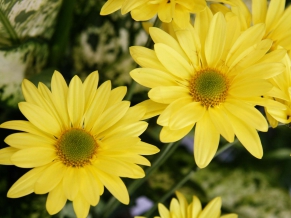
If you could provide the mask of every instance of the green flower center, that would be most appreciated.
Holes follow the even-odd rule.
[[[56,146],[57,154],[62,162],[67,166],[76,167],[83,167],[83,166],[91,163],[90,161],[96,153],[97,145],[97,144],[93,136],[87,132],[81,129],[77,129],[73,128],[68,130],[64,132],[58,140]]]
[[[206,69],[201,71],[200,71],[195,74],[190,81],[189,87],[190,93],[192,96],[194,101],[199,102],[201,102],[203,106],[210,107],[212,107],[220,104],[220,103],[225,101],[227,94],[227,93],[229,86],[228,80],[225,76],[225,75],[220,72],[216,70],[210,69]]]

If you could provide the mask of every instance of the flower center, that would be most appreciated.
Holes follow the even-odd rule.
[[[96,153],[97,146],[98,146],[93,136],[87,132],[81,129],[77,129],[73,128],[64,132],[58,140],[56,144],[57,155],[58,155],[60,159],[66,166],[77,167],[82,167],[85,165],[90,164],[90,161]]]
[[[227,95],[228,87],[229,89],[229,84],[228,80],[225,75],[218,71],[213,69],[208,68],[200,71],[195,74],[191,79],[189,85],[190,94],[192,95],[194,101],[199,102],[201,102],[203,106],[210,107],[212,107],[220,104],[220,103],[225,101]]]

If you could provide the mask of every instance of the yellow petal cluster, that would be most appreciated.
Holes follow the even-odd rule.
[[[176,192],[176,195],[178,199],[174,198],[171,201],[169,210],[162,204],[158,204],[159,215],[161,215],[154,218],[235,218],[239,217],[235,214],[229,214],[221,216],[221,207],[222,203],[220,197],[217,197],[212,200],[202,209],[202,206],[200,200],[195,196],[193,196],[193,200],[189,205],[186,199],[180,192]],[[134,217],[137,218],[143,218],[141,217]]]
[[[120,177],[124,177],[137,179],[145,176],[143,169],[136,164],[150,166],[150,162],[141,155],[150,155],[160,151],[156,147],[141,141],[139,137],[145,130],[148,124],[140,120],[145,113],[145,108],[140,106],[130,107],[130,102],[122,100],[126,93],[126,87],[118,87],[111,90],[111,81],[106,81],[97,88],[99,77],[98,72],[91,73],[83,83],[78,76],[73,77],[68,87],[61,73],[57,72],[53,74],[50,91],[43,83],[39,83],[37,88],[27,80],[22,81],[22,89],[26,102],[19,103],[19,108],[28,121],[21,120],[9,121],[0,125],[1,128],[17,130],[22,131],[9,135],[4,141],[10,146],[0,150],[0,164],[15,165],[22,168],[33,168],[16,181],[8,192],[8,197],[13,198],[21,197],[31,193],[42,194],[48,193],[46,205],[47,211],[51,214],[56,214],[63,208],[67,200],[72,201],[75,213],[80,218],[86,218],[89,212],[90,205],[96,206],[104,190],[104,185],[121,203],[129,204],[129,196],[126,187]]]
[[[273,86],[268,79],[272,78],[285,70],[285,65],[280,62],[286,53],[284,49],[269,52],[273,42],[269,39],[263,39],[265,32],[265,24],[256,24],[241,33],[240,20],[231,12],[224,15],[220,11],[214,15],[208,8],[196,15],[194,27],[189,24],[185,30],[174,25],[176,38],[157,28],[150,28],[150,34],[155,44],[153,50],[137,46],[131,47],[130,51],[133,58],[142,68],[134,69],[130,74],[134,80],[142,85],[150,88],[148,95],[150,99],[139,104],[148,107],[145,117],[159,115],[157,123],[163,127],[160,134],[160,141],[165,142],[171,142],[179,140],[189,133],[195,126],[194,141],[194,156],[197,164],[201,169],[208,165],[216,153],[221,135],[229,142],[233,142],[235,135],[245,148],[255,157],[261,158],[263,154],[262,146],[257,131],[268,131],[268,125],[263,115],[256,109],[255,105],[266,106],[270,108],[285,109],[285,106],[277,102],[261,97],[268,96]]]
[[[121,13],[124,14],[130,12],[133,19],[137,21],[144,21],[153,18],[156,14],[162,22],[168,23],[173,20],[178,26],[183,27],[187,26],[190,20],[190,14],[199,12],[205,9],[206,5],[206,0],[137,0],[108,0],[104,5],[101,10],[100,15],[106,15],[112,13],[117,10],[121,9]]]

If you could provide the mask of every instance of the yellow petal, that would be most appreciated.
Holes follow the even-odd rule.
[[[85,129],[89,131],[93,126],[96,121],[102,113],[108,101],[110,94],[111,87],[111,83],[110,81],[106,81],[100,86],[95,94],[94,98],[92,103],[88,109],[85,115]]]
[[[13,153],[16,153],[19,149],[11,147],[5,147],[7,148],[2,148],[0,151],[0,164],[5,165],[14,165],[14,164],[11,160],[11,156],[15,154]]]
[[[29,168],[41,166],[51,163],[56,157],[56,150],[54,149],[49,148],[45,147],[32,147],[30,148],[22,149],[16,152],[11,156],[11,160],[16,166],[24,168]]]
[[[158,153],[160,151],[156,146],[140,141],[136,146],[132,147],[131,146],[131,150],[134,154],[135,153],[142,155],[150,155]]]
[[[128,192],[125,185],[119,177],[108,174],[96,169],[97,173],[98,171],[98,176],[101,181],[105,187],[109,190],[110,193],[122,203],[124,204],[128,204],[129,202],[129,197]]]
[[[153,88],[160,86],[173,86],[177,85],[176,79],[173,75],[169,74],[169,73],[154,69],[148,68],[139,68],[132,70],[130,73],[131,77],[138,83],[146,87]]]
[[[100,199],[98,187],[98,184],[96,184],[96,180],[94,178],[92,174],[83,168],[80,168],[80,191],[88,203],[94,206],[96,206],[98,203]]]
[[[167,126],[169,125],[169,121],[171,117],[175,112],[181,108],[181,105],[186,105],[192,103],[193,101],[191,96],[187,97],[180,98],[174,101],[170,104],[164,109],[159,117],[158,116],[157,123],[162,126]]]
[[[170,218],[171,216],[169,211],[168,210],[163,204],[159,203],[158,206],[159,213],[162,218]]]
[[[141,0],[137,1],[133,0],[124,0],[124,3],[121,10],[122,14],[123,14],[127,13],[135,8],[136,8],[142,5],[147,3],[148,0]]]
[[[141,119],[141,120],[146,119],[159,115],[167,106],[167,104],[163,104],[155,102],[150,99],[148,99],[136,105],[137,106],[142,106],[146,108],[146,112],[142,118]]]
[[[170,128],[166,126],[162,128],[160,135],[160,138],[161,142],[167,143],[168,142],[174,142],[179,140],[185,136],[190,132],[194,125],[195,124],[193,124],[181,129],[175,130],[171,130]]]
[[[201,211],[202,210],[202,206],[200,200],[195,196],[193,196],[192,205],[189,205],[190,208],[191,206],[191,211],[190,216],[192,215],[193,218],[199,217],[198,216],[198,215]]]
[[[94,125],[92,131],[96,134],[97,134],[109,128],[122,118],[128,109],[130,105],[130,102],[126,101],[123,101],[112,106],[105,111],[99,118]]]
[[[63,181],[62,182],[64,193],[66,197],[67,198],[72,201],[75,199],[78,193],[80,185],[80,180],[79,182],[80,176],[78,167],[77,169],[76,169],[72,167],[68,167],[67,166],[66,171],[64,171]]]
[[[178,99],[181,98],[185,97],[190,96],[189,90],[187,88],[180,86],[159,86],[161,87],[156,87],[150,90],[148,94],[149,98],[154,101],[160,103],[165,104],[169,104]]]
[[[209,107],[208,109],[210,118],[214,125],[219,132],[227,141],[232,142],[234,141],[234,131],[226,115],[223,110],[220,109],[220,107],[214,107],[216,108]]]
[[[31,147],[45,147],[53,149],[55,148],[54,145],[56,142],[55,140],[38,136],[33,134],[27,133],[15,133],[6,137],[4,141],[9,145],[15,148],[22,149],[28,148]]]
[[[143,5],[142,5],[133,9],[131,12],[131,14],[132,18],[136,21],[143,21],[148,20],[152,18],[156,15],[157,11],[157,6],[155,5],[149,4],[145,4]]]
[[[131,46],[129,50],[132,57],[137,64],[144,68],[151,68],[159,70],[166,72],[168,72],[166,68],[161,64],[157,57],[155,52],[152,50],[144,47],[138,46]]]
[[[59,161],[50,165],[50,166],[43,171],[43,173],[36,182],[35,185],[34,190],[36,194],[44,194],[51,191],[52,190],[59,184],[62,179],[64,175],[64,172],[66,168],[63,164],[63,163]]]
[[[65,195],[62,187],[62,183],[59,183],[53,190],[49,192],[46,203],[46,208],[49,214],[52,215],[53,215],[59,212],[65,206],[67,199]]]
[[[253,24],[264,23],[266,18],[267,8],[267,1],[263,0],[254,0],[256,1],[252,1],[252,16]]]
[[[43,167],[38,167],[33,169],[29,171],[16,181],[9,190],[7,194],[8,197],[11,198],[18,198],[29,194],[33,192],[35,183],[42,174],[43,172],[47,167],[48,166],[41,166]]]
[[[265,21],[267,29],[266,32],[270,32],[274,26],[273,26],[281,17],[284,11],[285,7],[285,1],[276,1],[272,0],[270,2],[266,17],[266,21]]]
[[[80,191],[74,200],[73,203],[73,207],[76,214],[78,218],[86,218],[88,215],[90,207],[90,204],[89,204],[81,193]]]
[[[199,218],[203,218],[216,217],[220,217],[221,211],[220,213],[221,207],[221,198],[219,197],[217,197],[215,198],[207,204],[207,205],[203,210],[199,216]]]
[[[74,76],[69,85],[68,96],[68,113],[73,127],[80,127],[84,124],[82,122],[83,120],[84,108],[85,104],[84,99],[85,99],[82,81],[80,79],[78,76]]]
[[[54,137],[53,136],[46,133],[42,131],[36,127],[31,123],[28,121],[19,120],[15,120],[13,121],[9,121],[5,122],[0,125],[0,128],[4,128],[16,130],[28,132],[33,134],[47,138],[54,139]]]
[[[189,79],[192,74],[194,73],[194,69],[193,68],[187,61],[184,57],[183,57],[176,51],[172,48],[168,46],[161,43],[157,43],[154,47],[157,56],[160,61],[168,71],[179,78],[188,79]]]
[[[222,14],[223,13],[219,13],[215,14],[210,24],[205,44],[205,54],[208,66],[215,67],[220,60],[221,56],[223,53],[226,36],[226,22]]]
[[[190,21],[190,14],[187,10],[186,11],[184,7],[178,4],[175,7],[174,11],[173,22],[179,26],[179,27],[183,29],[187,27]]]
[[[107,15],[112,13],[120,9],[124,1],[125,0],[108,0],[103,6],[101,9],[100,14],[101,15]]]
[[[165,23],[168,23],[172,21],[172,15],[171,4],[169,4],[166,2],[162,3],[161,2],[161,6],[160,4],[159,9],[158,16],[161,21]]]
[[[256,130],[240,119],[228,112],[227,116],[228,116],[233,127],[235,134],[239,140],[243,145],[251,154],[257,158],[261,159],[263,155],[263,151],[259,136]]]
[[[238,218],[238,215],[236,214],[226,214],[228,215],[224,215],[219,218]]]
[[[257,109],[250,105],[239,100],[234,100],[229,99],[224,103],[224,107],[231,113],[235,116],[239,117],[238,118],[243,120],[251,126],[258,130],[266,132],[268,130],[268,126],[267,122],[265,118]]]
[[[197,122],[195,130],[194,143],[194,153],[195,161],[199,168],[205,168],[210,162],[213,158],[217,150],[219,142],[220,136],[219,132],[218,131],[212,122],[209,116],[209,112],[206,112],[202,118],[202,119]]]
[[[180,192],[176,191],[177,198],[178,198],[181,210],[182,216],[182,217],[186,217],[187,213],[187,211],[188,203],[186,199]]]
[[[201,119],[205,112],[205,107],[202,106],[201,103],[197,102],[193,102],[184,106],[183,105],[179,106],[182,107],[178,110],[170,117],[169,128],[174,130],[177,129],[181,129],[195,123]]]
[[[98,83],[99,79],[99,76],[98,71],[95,71],[88,75],[88,76],[85,80],[83,85],[84,95],[86,100],[85,101],[85,105],[84,112],[86,112],[90,105],[92,101],[97,90]]]
[[[54,117],[53,117],[43,109],[41,107],[25,102],[20,102],[19,104],[19,108],[23,115],[35,126],[41,130],[58,137],[61,131],[61,128],[59,124],[55,119]]]
[[[267,94],[267,92],[271,90],[272,86],[268,81],[264,80],[251,80],[251,78],[247,79],[249,80],[246,79],[242,81],[237,81],[230,87],[229,92],[230,95],[238,97],[253,97],[262,96],[266,94]]]
[[[107,104],[105,108],[105,110],[112,106],[113,105],[117,103],[121,102],[125,95],[127,91],[127,87],[125,86],[120,86],[118,87],[113,89],[110,93],[110,94]]]

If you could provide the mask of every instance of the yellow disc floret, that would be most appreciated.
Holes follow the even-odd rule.
[[[220,104],[220,103],[225,101],[227,95],[228,87],[229,89],[229,84],[228,80],[224,74],[215,69],[212,69],[208,68],[195,73],[197,74],[195,74],[191,79],[189,85],[190,94],[192,95],[194,101],[199,102],[204,106],[208,107],[212,107]]]
[[[73,128],[64,132],[58,140],[56,146],[57,154],[62,162],[67,166],[76,167],[82,167],[90,163],[90,161],[96,153],[97,145],[95,138],[90,134],[82,129]]]

